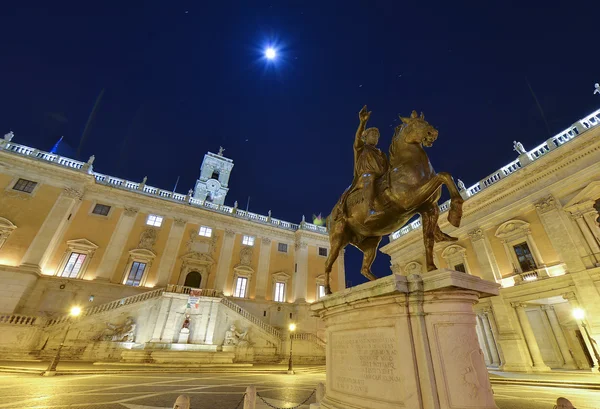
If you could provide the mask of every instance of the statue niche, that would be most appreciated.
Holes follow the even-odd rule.
[[[185,287],[200,288],[201,288],[202,277],[199,271],[192,271],[188,273],[187,273],[184,284]]]

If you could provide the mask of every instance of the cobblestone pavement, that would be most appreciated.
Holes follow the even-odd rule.
[[[68,375],[45,378],[38,375],[22,374],[0,374],[0,408],[31,408],[136,409],[171,408],[178,395],[185,394],[191,397],[192,409],[235,409],[248,385],[256,385],[258,393],[279,407],[292,406],[301,402],[312,392],[318,382],[323,382],[325,378],[324,368],[301,368],[296,375],[236,373],[228,374],[221,373],[143,374],[128,374]],[[494,385],[494,391],[497,405],[501,409],[551,409],[557,397],[564,396],[570,399],[578,409],[600,409],[600,391],[513,385]],[[313,396],[307,403],[315,402]]]

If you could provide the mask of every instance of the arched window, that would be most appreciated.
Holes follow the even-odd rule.
[[[186,275],[184,286],[189,287],[196,288],[200,288],[201,280],[202,278],[200,273],[196,271],[192,271]]]

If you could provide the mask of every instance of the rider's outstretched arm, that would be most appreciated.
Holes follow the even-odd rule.
[[[354,151],[354,163],[356,163],[360,149],[364,146],[364,142],[362,138],[362,135],[366,127],[367,122],[370,116],[371,112],[367,112],[366,104],[359,113],[359,118],[360,122],[355,136]]]

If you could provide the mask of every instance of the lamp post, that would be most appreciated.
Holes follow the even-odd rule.
[[[56,368],[59,362],[60,358],[60,352],[63,347],[72,322],[72,318],[79,316],[81,313],[81,308],[77,306],[74,306],[70,309],[68,323],[64,335],[55,355],[46,370],[43,374],[43,376],[52,376],[56,375]]]
[[[585,315],[585,311],[581,308],[574,308],[572,311],[573,316],[581,325],[584,329],[587,338],[592,348],[596,361],[600,364],[600,359],[600,355],[597,349],[596,341],[591,336],[584,321]],[[600,366],[599,364],[598,370],[600,371]]]
[[[293,333],[296,329],[296,324],[294,323],[290,323],[288,329],[289,329],[290,339],[290,354],[288,364],[288,369],[287,373],[290,374],[294,374],[293,369],[293,361],[292,357],[293,343]]]

